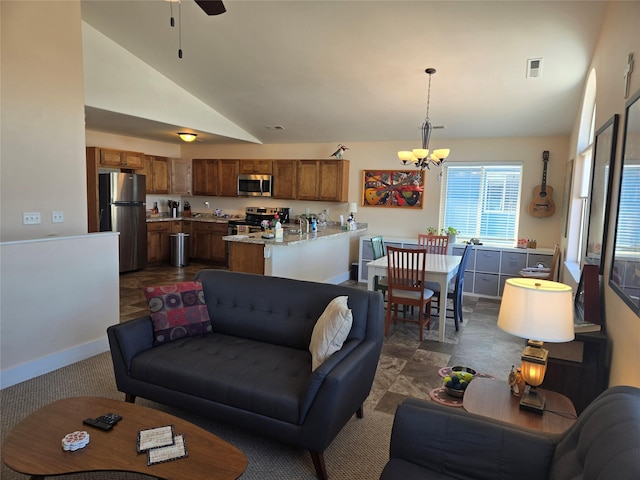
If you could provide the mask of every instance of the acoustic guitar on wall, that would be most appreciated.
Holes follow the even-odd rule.
[[[547,185],[547,166],[549,159],[549,151],[544,150],[542,155],[544,164],[543,170],[542,181],[541,185],[536,186],[533,191],[533,198],[529,204],[528,211],[532,216],[540,218],[552,216],[555,212],[555,204],[552,198],[553,188]]]

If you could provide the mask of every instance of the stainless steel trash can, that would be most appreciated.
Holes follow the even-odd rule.
[[[181,233],[174,234],[170,234],[170,241],[171,265],[177,267],[188,266],[189,262],[189,247],[188,243],[189,239],[189,234]]]

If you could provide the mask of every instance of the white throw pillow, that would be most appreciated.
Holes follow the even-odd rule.
[[[312,371],[317,368],[332,354],[341,349],[351,329],[353,320],[352,313],[347,304],[348,300],[348,296],[340,296],[332,300],[328,305],[314,327],[309,348],[312,355]]]

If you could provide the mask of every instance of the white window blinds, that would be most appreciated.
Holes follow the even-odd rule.
[[[616,256],[624,255],[628,254],[635,255],[640,251],[640,218],[638,209],[640,205],[640,162],[635,162],[625,161],[622,177],[619,204],[616,239],[615,242]]]
[[[443,167],[441,198],[440,228],[453,227],[460,231],[459,238],[480,238],[483,242],[513,246],[517,243],[517,238],[521,192],[522,164],[509,163],[498,165],[449,165]]]

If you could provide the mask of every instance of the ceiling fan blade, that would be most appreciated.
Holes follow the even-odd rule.
[[[208,15],[218,15],[227,11],[223,4],[222,0],[194,0],[204,11]]]

